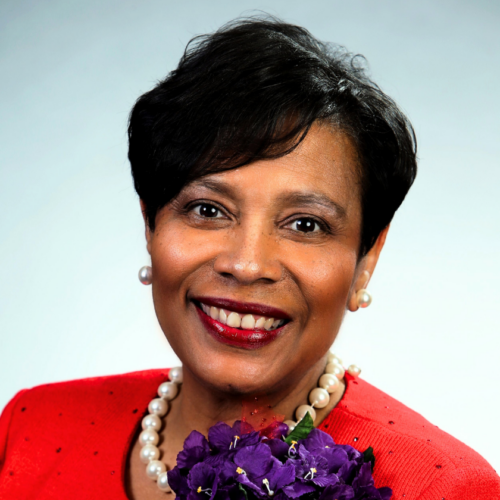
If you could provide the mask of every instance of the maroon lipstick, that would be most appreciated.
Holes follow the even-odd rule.
[[[204,312],[199,307],[195,307],[203,325],[208,333],[219,342],[238,347],[251,350],[260,348],[270,343],[278,337],[281,333],[286,324],[273,330],[248,330],[231,327],[215,320]],[[204,296],[203,301],[204,304],[220,308],[226,308],[232,311],[244,314],[252,314],[273,317],[276,319],[289,319],[289,316],[281,310],[271,307],[250,303],[241,303],[225,299],[209,299]]]
[[[272,317],[276,319],[290,319],[290,317],[283,311],[277,308],[257,303],[241,302],[230,299],[222,298],[207,297],[193,297],[193,300],[211,306],[236,312],[242,314],[251,314]]]

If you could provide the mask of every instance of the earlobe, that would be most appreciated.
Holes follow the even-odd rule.
[[[366,289],[370,280],[370,275],[369,271],[365,269],[366,270],[362,271],[356,280],[351,292],[351,296],[348,304],[348,308],[351,312],[355,312],[361,307],[363,308],[368,306],[371,302],[372,297]]]
[[[381,231],[374,245],[358,264],[364,268],[357,277],[351,290],[351,295],[348,304],[348,308],[351,312],[355,312],[360,308],[366,308],[372,303],[372,296],[366,289],[377,263],[382,249],[385,243],[387,234],[389,229],[389,225]]]

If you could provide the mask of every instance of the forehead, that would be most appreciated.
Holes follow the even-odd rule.
[[[318,199],[329,199],[344,209],[347,213],[360,208],[359,165],[357,153],[353,140],[342,131],[329,125],[314,124],[305,138],[293,152],[281,158],[256,161],[247,166],[210,175],[194,182],[193,184],[201,184],[214,190],[220,190],[240,198],[258,198],[264,204],[286,199],[298,202],[306,196],[314,196]]]
[[[340,129],[331,125],[316,123],[311,128],[306,137],[292,153],[280,159],[276,160],[276,165],[281,159],[284,166],[296,175],[302,177],[306,183],[325,184],[329,187],[340,186],[345,183],[353,183],[353,187],[357,184],[359,167],[357,151],[353,140],[344,132]]]

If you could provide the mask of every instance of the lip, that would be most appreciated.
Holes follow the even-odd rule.
[[[276,339],[281,333],[286,324],[280,327],[270,331],[262,330],[247,330],[234,328],[223,324],[207,315],[197,306],[195,306],[197,312],[203,325],[208,333],[216,340],[225,344],[249,350],[254,350],[266,346]],[[222,307],[208,302],[203,301],[208,305],[214,305],[214,307]]]
[[[290,316],[280,309],[274,307],[256,303],[251,303],[235,301],[231,299],[208,297],[193,297],[193,300],[203,303],[207,305],[232,311],[242,314],[251,314],[275,318],[276,319],[282,319],[291,320]]]

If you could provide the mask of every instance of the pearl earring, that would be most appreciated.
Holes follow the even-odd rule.
[[[372,295],[365,289],[360,289],[357,293],[356,295],[358,307],[362,308],[366,308],[367,307],[371,304],[372,300]]]
[[[148,285],[152,283],[152,268],[149,266],[143,266],[139,271],[139,272],[138,276],[141,283],[145,285]]]

